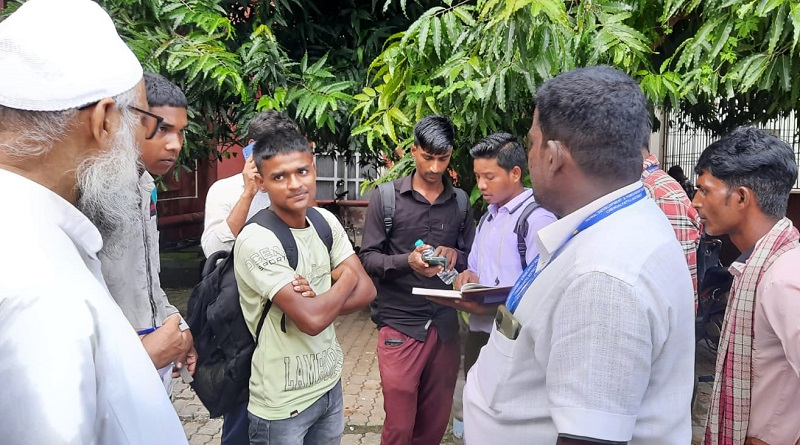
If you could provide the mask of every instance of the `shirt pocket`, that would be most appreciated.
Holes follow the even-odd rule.
[[[441,208],[433,207],[437,210],[431,212],[429,224],[429,236],[430,242],[426,242],[435,246],[441,245],[451,247],[456,247],[456,246],[464,220],[457,210],[453,212],[448,211]]]
[[[481,350],[480,356],[482,372],[478,373],[479,385],[485,399],[490,409],[500,413],[499,407],[505,396],[502,392],[507,385],[512,372],[514,352],[517,344],[517,340],[511,340],[499,332],[495,326],[492,330],[488,345]],[[490,372],[483,372],[485,367],[489,368]]]
[[[394,245],[392,251],[395,253],[407,253],[415,249],[414,243],[418,238],[427,244],[431,244],[429,237],[430,230],[423,219],[419,218],[412,220],[403,219],[399,224],[396,216],[389,239],[390,239]]]

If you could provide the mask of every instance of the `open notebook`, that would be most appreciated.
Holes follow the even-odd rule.
[[[468,283],[463,286],[461,291],[454,290],[423,288],[414,287],[411,294],[426,296],[461,299],[485,304],[498,303],[505,301],[511,289],[511,286],[492,286],[475,283]]]

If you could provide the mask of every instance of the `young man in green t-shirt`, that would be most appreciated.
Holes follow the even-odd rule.
[[[248,225],[239,234],[234,249],[234,265],[243,313],[253,335],[268,298],[273,303],[264,322],[253,357],[248,410],[251,444],[340,444],[344,426],[343,403],[340,379],[343,357],[332,323],[338,315],[353,312],[367,306],[374,298],[376,290],[357,257],[340,223],[332,214],[323,209],[318,209],[332,229],[333,243],[330,253],[305,215],[315,187],[316,172],[312,154],[304,137],[295,131],[277,130],[261,137],[255,144],[252,156],[261,176],[257,181],[260,189],[269,195],[272,211],[289,226],[297,244],[298,258],[296,271],[289,266],[286,254],[276,235],[270,230],[255,224]],[[306,298],[294,288],[298,274],[306,279],[316,295]]]

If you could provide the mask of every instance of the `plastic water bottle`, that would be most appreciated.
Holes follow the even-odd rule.
[[[446,270],[437,273],[437,276],[446,284],[452,284],[455,279],[458,275],[458,272],[453,268],[448,271]],[[422,251],[422,259],[425,261],[430,258],[434,256],[434,249],[431,247]],[[415,243],[415,247],[418,247],[424,244],[423,240],[418,239]]]

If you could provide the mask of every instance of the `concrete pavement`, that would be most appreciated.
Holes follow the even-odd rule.
[[[378,445],[380,441],[380,432],[385,418],[376,353],[377,343],[377,332],[366,310],[338,318],[335,324],[338,338],[344,353],[344,363],[342,377],[345,418],[345,428],[342,445]],[[220,443],[222,420],[218,419],[210,419],[207,412],[188,385],[176,380],[173,403],[184,426],[190,445],[216,445]],[[698,388],[698,396],[693,412],[694,443],[699,443],[711,388],[711,383],[699,383]],[[713,374],[714,356],[703,344],[697,346],[697,370],[699,374]],[[442,444],[453,444],[449,427]]]

